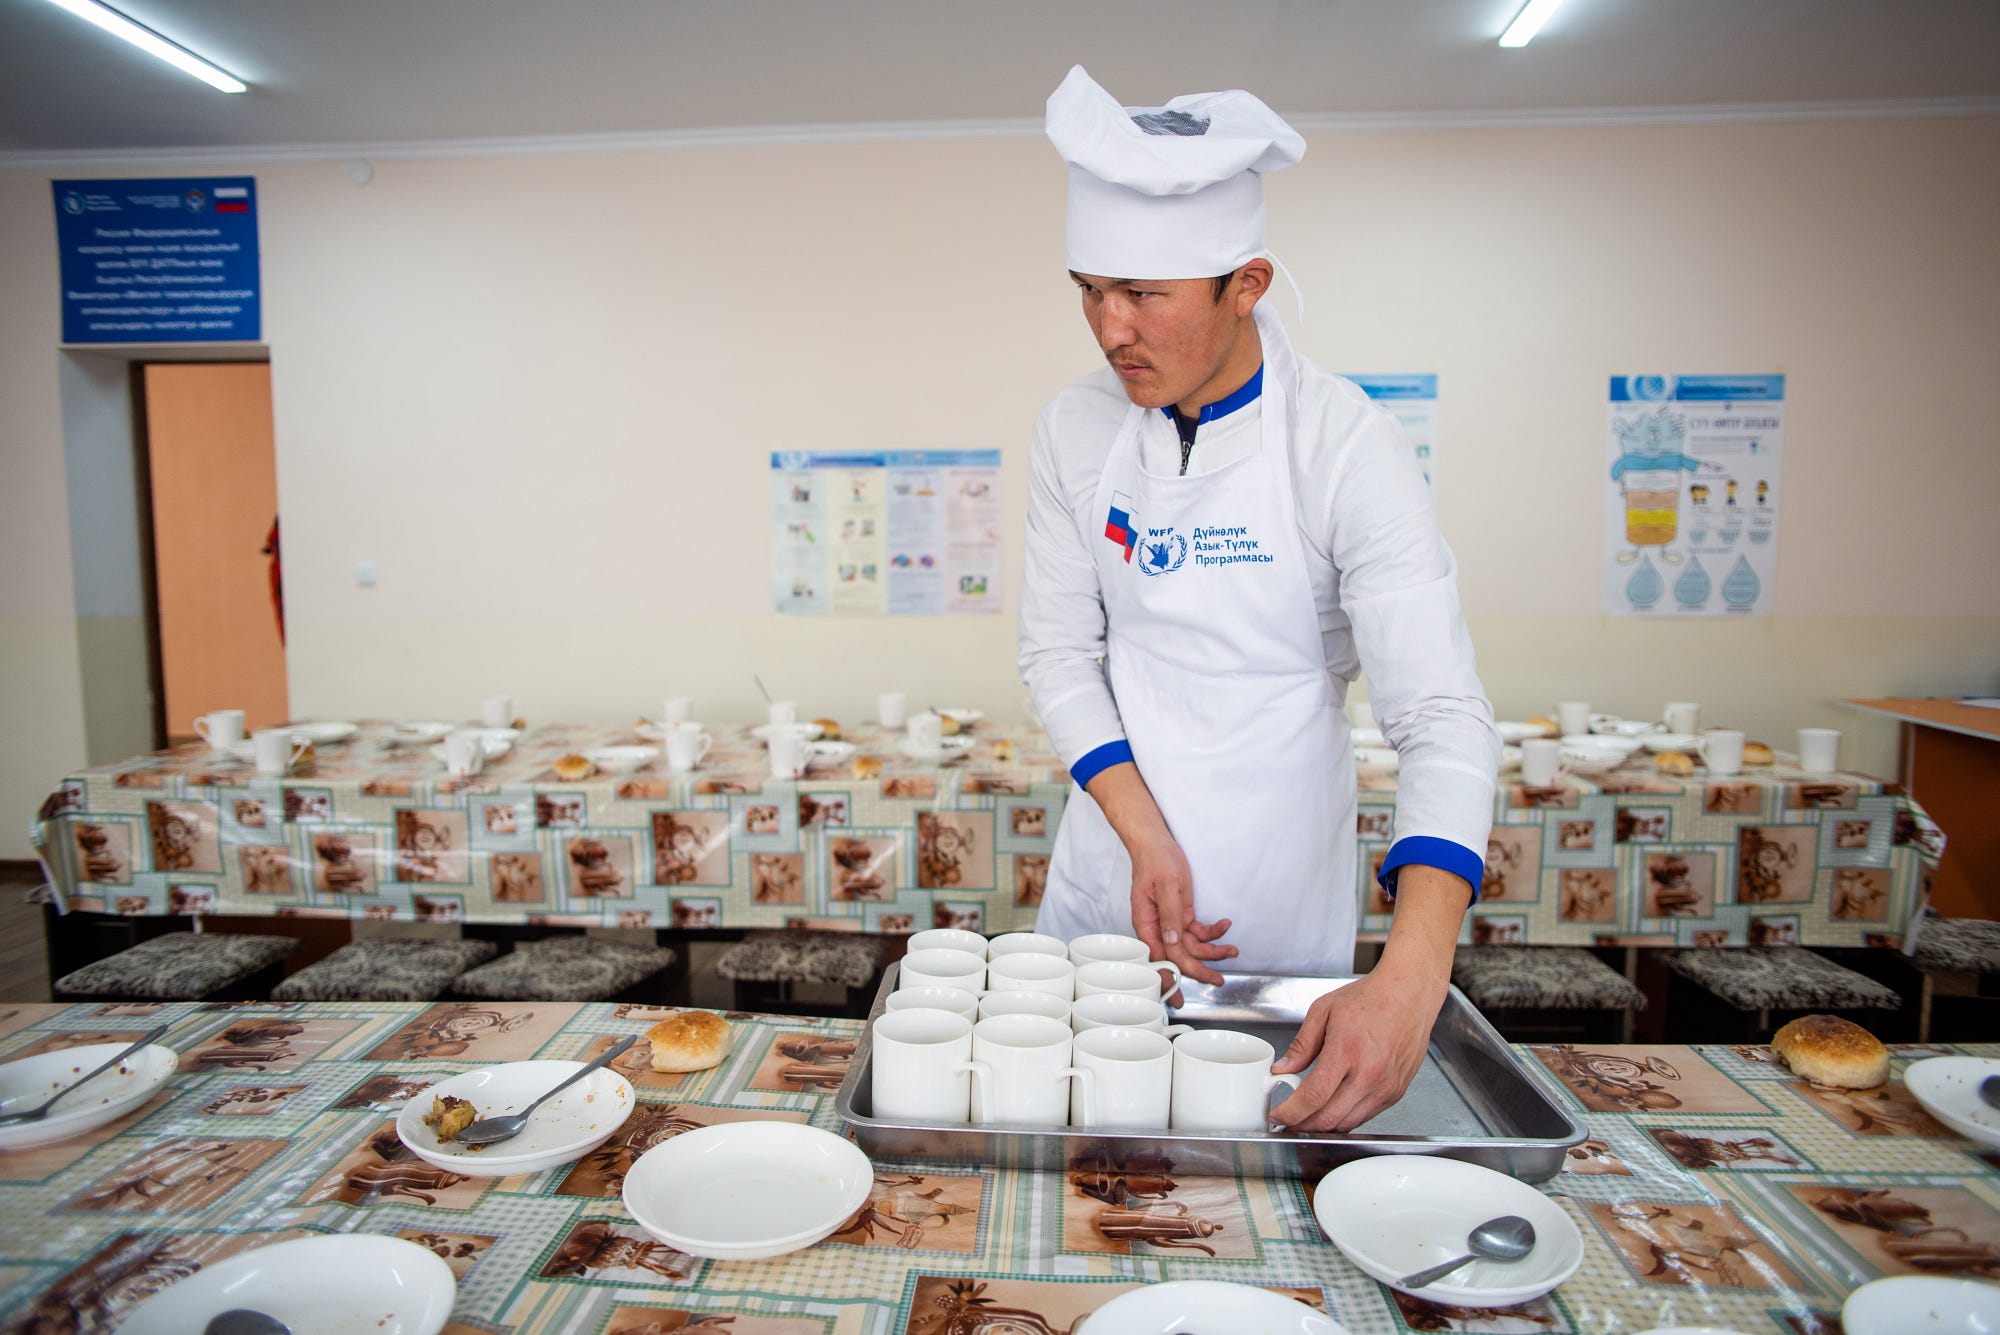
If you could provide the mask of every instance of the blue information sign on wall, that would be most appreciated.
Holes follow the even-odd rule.
[[[60,255],[64,343],[239,342],[261,338],[261,315],[256,186],[252,177],[52,181]]]

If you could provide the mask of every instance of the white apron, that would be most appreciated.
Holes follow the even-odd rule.
[[[1356,925],[1354,762],[1336,688],[1327,664],[1296,511],[1288,445],[1298,373],[1283,327],[1260,307],[1256,315],[1265,358],[1259,452],[1211,472],[1162,478],[1143,471],[1138,442],[1147,409],[1130,406],[1097,487],[1092,540],[1106,612],[1108,678],[1138,767],[1191,867],[1196,919],[1233,921],[1222,941],[1240,951],[1221,971],[1322,975],[1350,973]],[[1096,802],[1074,787],[1059,828],[1036,930],[1067,938],[1094,932],[1131,933],[1129,856]],[[1131,559],[1100,531],[1113,502],[1130,513],[1139,536]]]

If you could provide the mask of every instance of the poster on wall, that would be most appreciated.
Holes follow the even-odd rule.
[[[1778,375],[1613,376],[1610,385],[1603,597],[1606,613],[1623,616],[1768,616],[1775,583],[1785,376]]]
[[[62,341],[67,344],[253,342],[262,338],[256,184],[252,177],[183,177],[121,180],[56,180],[52,182],[62,283]]]
[[[1001,456],[999,450],[819,452],[772,452],[772,588],[774,609],[783,615],[904,615],[997,614],[1001,609],[999,475]]]
[[[1435,374],[1391,374],[1379,375],[1351,374],[1346,377],[1399,421],[1427,481],[1434,481],[1437,435],[1438,379]]]

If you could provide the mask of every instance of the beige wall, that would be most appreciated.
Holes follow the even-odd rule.
[[[994,139],[377,162],[375,182],[357,190],[332,163],[212,164],[258,174],[286,565],[292,704],[301,715],[469,713],[487,691],[511,690],[529,716],[629,720],[666,692],[693,692],[705,717],[745,717],[755,704],[751,670],[816,713],[859,718],[883,685],[1018,716],[1012,619],[804,621],[768,612],[767,452],[773,447],[1003,448],[1012,578],[1017,569],[1026,433],[1042,398],[1095,361],[1060,269],[1061,173],[1041,141]],[[2000,120],[1966,119],[1316,135],[1304,166],[1271,182],[1272,243],[1308,290],[1301,350],[1331,369],[1438,372],[1442,388],[1439,495],[1492,696],[1516,717],[1576,694],[1629,713],[1686,696],[1774,741],[1804,723],[1851,727],[1850,761],[1890,769],[1892,733],[1830,709],[1837,696],[2000,689],[2000,549],[1995,310],[2000,304]],[[1632,623],[1598,615],[1605,377],[1616,372],[1768,371],[1788,374],[1788,471],[1774,617],[1750,623]],[[46,175],[0,175],[0,246],[30,269],[29,299],[0,311],[0,383],[53,399],[54,286]],[[0,426],[43,494],[61,495],[51,407]],[[54,742],[32,757],[33,787],[71,762]],[[358,560],[380,564],[380,588],[354,587]]]

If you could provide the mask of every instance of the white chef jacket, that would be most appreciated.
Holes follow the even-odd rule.
[[[1500,746],[1457,595],[1455,559],[1438,529],[1430,490],[1396,421],[1350,382],[1298,358],[1298,407],[1289,448],[1294,487],[1328,670],[1335,676],[1337,699],[1364,669],[1375,719],[1400,758],[1394,841],[1381,877],[1392,891],[1397,870],[1412,863],[1439,866],[1466,879],[1477,895],[1492,815]],[[1125,732],[1104,666],[1107,624],[1090,543],[1104,541],[1105,516],[1092,512],[1097,486],[1130,401],[1108,366],[1065,387],[1042,409],[1033,436],[1019,635],[1021,672],[1053,745],[1083,783],[1107,760],[1124,759]],[[1259,400],[1198,428],[1187,474],[1214,471],[1259,449]],[[1139,448],[1147,471],[1170,477],[1181,470],[1181,441],[1170,417],[1157,411],[1146,413]]]

